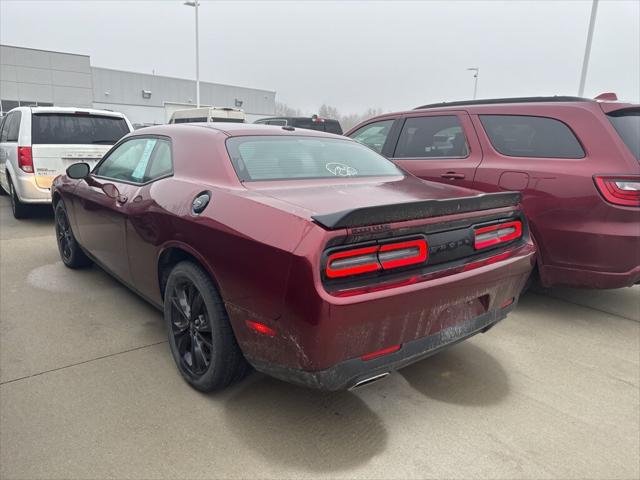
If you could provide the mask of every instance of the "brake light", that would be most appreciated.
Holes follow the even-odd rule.
[[[640,206],[640,177],[636,176],[597,176],[593,178],[599,190],[605,200],[613,204],[624,206]]]
[[[27,173],[33,173],[34,171],[33,164],[32,151],[31,147],[25,146],[18,146],[18,165],[20,169]]]
[[[479,228],[474,231],[475,239],[474,246],[476,250],[482,249],[511,241],[521,237],[522,235],[522,223],[519,221],[513,221]]]
[[[338,252],[329,255],[325,272],[328,278],[337,278],[356,275],[381,270],[385,270],[422,263],[427,260],[427,243],[424,238],[411,240]]]
[[[329,278],[336,278],[360,274],[379,270],[382,268],[378,260],[377,253],[379,247],[375,246],[335,253],[330,255],[327,264],[326,273]]]
[[[416,264],[424,262],[427,258],[427,245],[424,239],[415,240],[397,243],[380,246],[378,257],[383,269],[387,269]]]

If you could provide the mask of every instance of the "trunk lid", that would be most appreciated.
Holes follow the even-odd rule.
[[[291,181],[245,182],[244,186],[251,191],[298,209],[302,208],[311,216],[330,214],[341,211],[409,203],[430,200],[440,200],[473,196],[479,193],[469,189],[424,181],[409,175],[404,177],[385,177],[332,180],[305,180]]]

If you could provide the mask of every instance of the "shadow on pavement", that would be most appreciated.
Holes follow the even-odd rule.
[[[506,373],[501,364],[492,356],[474,344],[468,342],[464,342],[456,346],[405,368],[399,371],[413,388],[428,397],[444,402],[465,405],[488,405],[500,403],[509,391],[509,381]]]
[[[299,387],[257,374],[228,399],[226,403],[228,429],[252,449],[271,461],[320,472],[344,470],[364,463],[386,449],[387,433],[380,418],[360,399],[351,392],[323,392]]]

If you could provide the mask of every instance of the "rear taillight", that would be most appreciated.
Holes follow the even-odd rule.
[[[479,228],[474,230],[474,234],[475,238],[474,242],[474,246],[476,250],[482,249],[509,242],[522,237],[522,223],[518,220]]]
[[[640,206],[640,177],[636,176],[596,176],[594,179],[597,186],[605,200],[613,204],[624,206]]]
[[[379,270],[382,268],[378,260],[377,252],[379,247],[375,246],[334,253],[329,256],[326,269],[326,273],[329,278],[336,278],[360,274]]]
[[[325,272],[328,278],[338,278],[356,275],[381,270],[385,270],[423,263],[428,259],[426,239],[414,239],[405,241],[355,249],[333,253],[329,255]]]
[[[383,269],[387,269],[394,268],[416,264],[424,262],[427,258],[427,245],[425,239],[418,239],[409,241],[384,245],[380,246],[378,257]]]
[[[18,146],[18,165],[20,169],[27,173],[33,173],[34,171],[33,164],[32,151],[31,147],[25,146]]]

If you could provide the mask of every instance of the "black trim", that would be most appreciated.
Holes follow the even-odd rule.
[[[428,357],[442,350],[467,339],[478,333],[485,332],[503,319],[516,306],[517,298],[511,305],[503,309],[492,310],[473,319],[455,325],[428,336],[404,343],[398,351],[369,361],[364,361],[359,358],[350,359],[337,364],[325,370],[317,371],[306,371],[277,365],[247,356],[248,361],[259,371],[288,382],[308,387],[324,390],[343,390],[351,388],[359,382],[368,378],[397,370]]]
[[[429,200],[414,202],[358,208],[321,215],[315,215],[310,217],[319,225],[329,230],[367,226],[439,216],[513,206],[519,204],[521,200],[521,194],[517,192],[499,192],[495,193],[481,194],[476,196],[439,200]]]
[[[542,96],[538,97],[522,97],[475,100],[444,102],[423,105],[415,108],[413,110],[436,108],[459,106],[487,105],[517,103],[535,103],[558,102],[592,102],[593,100],[581,97],[569,96]]]

